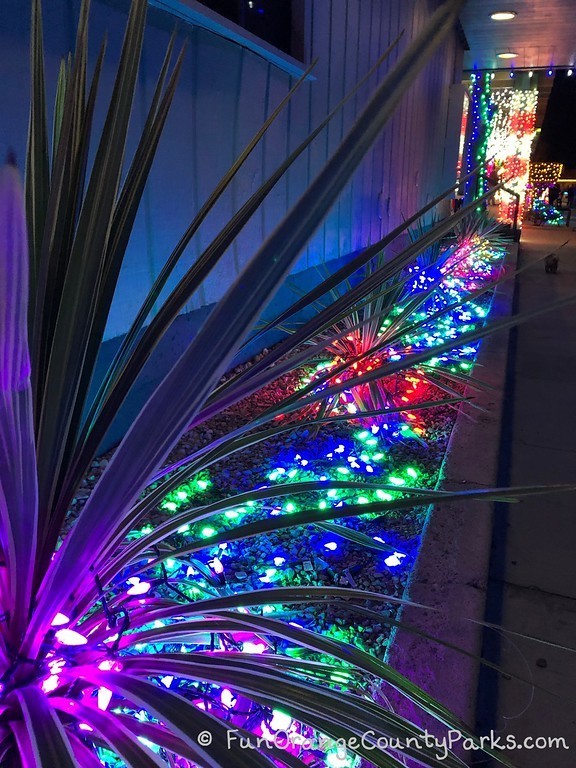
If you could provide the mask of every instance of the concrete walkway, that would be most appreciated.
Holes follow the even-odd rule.
[[[512,333],[500,461],[502,484],[519,485],[576,482],[576,303],[519,327]],[[576,648],[576,492],[528,499],[516,505],[497,505],[488,596],[489,619],[510,630]],[[485,635],[484,654],[510,673],[532,681],[548,693],[513,679],[504,679],[490,672],[482,674],[476,727],[481,735],[493,730],[500,736],[514,735],[520,743],[528,737],[563,737],[570,749],[550,747],[529,749],[527,745],[506,753],[519,768],[574,768],[576,764],[576,654],[519,638],[501,639],[492,631]],[[530,265],[517,279],[516,312],[528,311],[576,293],[576,233],[569,229],[525,226],[520,245],[520,266]],[[558,275],[545,274],[541,258],[569,238],[569,244],[561,250]],[[487,765],[479,755],[474,765]]]

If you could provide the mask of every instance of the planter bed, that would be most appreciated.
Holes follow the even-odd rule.
[[[452,406],[439,406],[418,410],[418,421],[426,426],[422,440],[401,438],[394,424],[388,431],[397,433],[389,438],[383,426],[357,419],[322,426],[319,430],[294,422],[294,429],[219,461],[169,494],[135,536],[151,531],[155,525],[184,509],[218,501],[240,493],[288,482],[355,480],[359,490],[320,491],[261,500],[253,505],[239,507],[179,531],[170,542],[176,549],[242,523],[300,510],[368,503],[384,498],[397,498],[408,488],[436,489],[459,410]],[[166,560],[165,585],[187,582],[182,597],[193,600],[208,596],[292,586],[346,586],[383,593],[402,599],[412,581],[423,532],[429,518],[429,507],[414,506],[410,510],[368,514],[332,520],[342,528],[315,524],[220,544],[208,545],[192,558]],[[256,611],[309,628],[331,638],[351,642],[381,659],[390,656],[391,627],[398,616],[398,604],[379,603],[376,609],[360,616],[345,603],[321,605],[266,605]],[[178,462],[211,441],[248,422],[299,386],[315,369],[308,367],[289,373],[252,396],[185,434],[169,457],[167,466]],[[71,512],[82,505],[107,464],[109,454],[96,459]],[[444,397],[442,391],[424,381],[413,404]],[[281,652],[284,646],[273,641],[269,647]],[[348,540],[343,534],[364,537],[361,541]],[[370,488],[369,484],[386,486],[386,490]],[[462,393],[465,387],[453,384],[455,391]],[[487,311],[492,298],[483,299]],[[160,596],[164,587],[160,586],[155,593]],[[366,541],[380,549],[364,546]]]

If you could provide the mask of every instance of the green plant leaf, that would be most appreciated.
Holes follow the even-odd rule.
[[[401,549],[389,545],[383,542],[378,541],[363,533],[352,528],[330,522],[323,522],[316,527],[327,531],[347,540],[364,548],[372,549],[383,552],[399,552],[403,554]]]
[[[52,134],[52,166],[56,161],[56,155],[60,140],[64,109],[66,101],[66,92],[70,76],[71,64],[71,56],[66,60],[61,60],[54,105],[53,127]],[[33,171],[29,178],[34,178]]]
[[[119,572],[131,562],[142,557],[142,553],[149,550],[169,536],[174,534],[185,524],[196,523],[228,510],[236,508],[251,501],[279,498],[284,496],[325,490],[327,486],[323,481],[309,481],[305,482],[281,484],[234,495],[217,502],[187,510],[171,517],[156,527],[150,534],[137,540],[130,546],[124,549],[117,560],[111,558],[111,552],[103,552],[103,563],[96,562],[96,567],[103,565],[102,578],[105,584],[110,579],[112,570]],[[330,487],[357,491],[369,488],[375,489],[398,490],[395,486],[367,481],[362,482],[332,481]],[[428,495],[432,492],[427,489],[412,489],[417,494]],[[333,516],[338,517],[341,511],[345,511],[347,508],[332,509]],[[376,542],[370,541],[375,548],[379,548]],[[135,524],[138,520],[131,519],[131,525]],[[440,491],[437,496],[443,496]],[[115,536],[114,544],[118,541]],[[124,530],[124,536],[128,531]]]

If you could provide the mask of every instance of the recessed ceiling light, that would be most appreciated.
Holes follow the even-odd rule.
[[[495,12],[490,15],[492,20],[500,21],[511,20],[518,14],[514,11],[498,11],[500,12]]]
[[[500,58],[505,59],[509,59],[516,58],[519,54],[515,52],[508,51],[506,52],[502,52],[495,54]]]

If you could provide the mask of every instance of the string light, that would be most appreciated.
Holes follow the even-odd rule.
[[[563,213],[552,205],[548,204],[543,200],[537,198],[533,200],[532,207],[533,211],[538,215],[543,223],[558,226],[565,226],[565,221]]]
[[[76,646],[85,645],[88,641],[86,637],[79,633],[70,629],[66,628],[58,630],[55,634],[55,638],[60,644],[70,646]]]
[[[70,622],[70,618],[64,614],[59,612],[55,616],[52,622],[51,626],[55,627],[64,625]]]
[[[500,11],[491,13],[490,18],[496,21],[503,21],[512,20],[518,14],[514,11]]]
[[[489,127],[493,111],[491,95],[491,80],[494,74],[487,72],[483,75],[477,74],[472,81],[470,92],[470,110],[471,130],[466,155],[466,173],[470,173],[476,166],[485,164],[487,156]],[[482,195],[487,187],[484,179],[471,179],[466,182],[465,197],[475,197]]]
[[[529,169],[529,182],[533,185],[542,185],[549,186],[557,182],[561,175],[564,167],[562,163],[542,162],[531,162]]]
[[[105,711],[107,710],[113,695],[113,692],[109,689],[103,686],[98,689],[97,698],[97,706],[99,710]]]
[[[499,177],[507,187],[520,195],[520,208],[517,224],[521,221],[526,188],[529,181],[529,162],[535,131],[535,124],[538,95],[537,90],[520,90],[509,88],[502,88],[492,93],[491,98],[493,110],[487,139],[487,156],[492,158],[492,167],[497,169]],[[502,190],[499,195],[498,221],[513,224],[516,205],[516,197]]]
[[[131,585],[127,592],[128,595],[133,596],[146,594],[151,588],[151,586],[148,582],[142,581],[137,577],[127,579]]]

